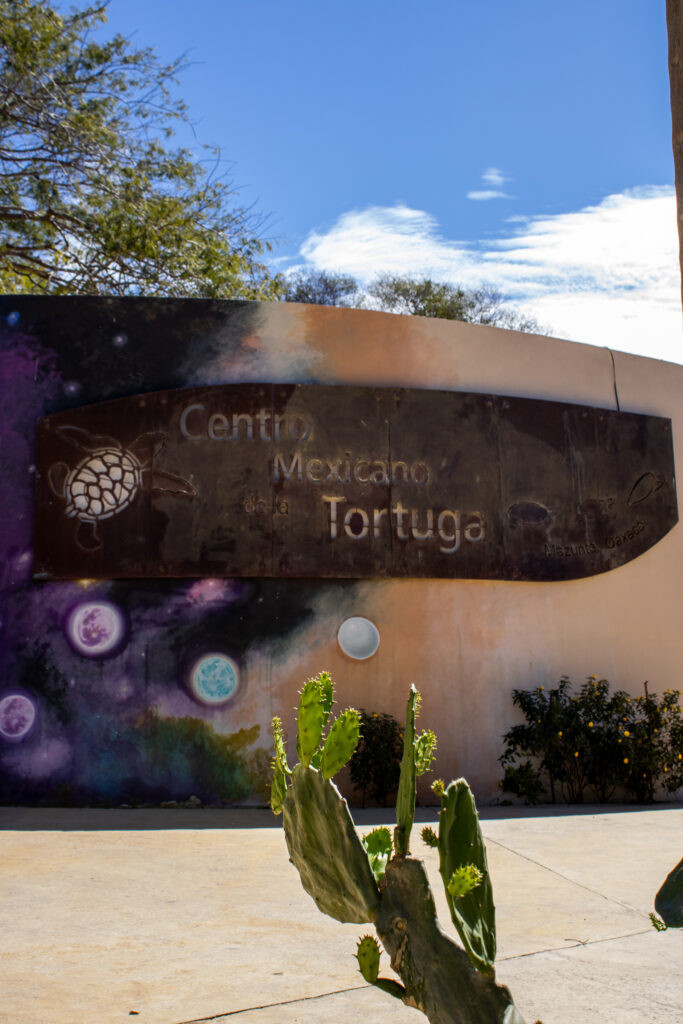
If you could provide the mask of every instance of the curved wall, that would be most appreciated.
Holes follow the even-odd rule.
[[[338,703],[401,716],[411,681],[423,694],[422,724],[439,733],[438,775],[467,775],[480,801],[499,794],[501,735],[515,719],[510,693],[514,687],[549,686],[567,674],[577,686],[591,673],[637,695],[646,679],[654,692],[682,686],[683,532],[679,524],[649,551],[622,567],[592,578],[550,583],[415,579],[352,581],[157,581],[35,584],[31,580],[31,479],[35,422],[38,416],[114,397],[164,388],[258,381],[421,387],[558,400],[614,409],[618,398],[621,410],[671,417],[676,460],[683,451],[683,367],[546,337],[465,324],[316,306],[201,302],[166,303],[165,327],[158,326],[162,300],[2,299],[5,509],[15,525],[5,535],[2,652],[5,676],[1,694],[25,694],[38,711],[25,737],[0,739],[4,802],[184,800],[194,791],[203,799],[244,799],[266,769],[269,719],[279,713],[290,735],[297,690],[306,677],[328,668],[336,682]],[[69,612],[87,600],[109,602],[122,609],[125,638],[107,657],[84,657],[69,640],[65,625]],[[202,703],[186,682],[199,656],[219,650],[237,660],[240,688],[225,704]],[[371,618],[381,633],[379,651],[365,662],[348,658],[336,643],[339,624],[354,614]],[[211,748],[211,763],[194,764]]]

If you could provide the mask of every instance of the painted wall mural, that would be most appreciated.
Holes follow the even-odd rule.
[[[151,803],[194,796],[209,804],[260,799],[268,773],[269,721],[273,710],[268,681],[250,680],[250,664],[276,664],[282,651],[311,620],[317,594],[309,583],[225,579],[81,580],[40,583],[32,581],[36,431],[38,417],[157,387],[180,387],[199,378],[205,365],[207,383],[216,383],[216,360],[230,376],[230,354],[244,364],[244,341],[259,310],[255,304],[12,297],[0,300],[0,412],[3,527],[0,531],[2,586],[0,593],[0,800],[4,803],[90,804]],[[127,453],[117,446],[105,450],[110,478],[128,473]],[[154,439],[142,435],[129,449],[145,473],[145,454],[154,449]],[[69,486],[73,500],[89,460],[86,443]],[[117,496],[118,508],[131,498],[131,487]],[[353,584],[330,584],[340,596]],[[169,478],[155,477],[155,486],[169,484]],[[170,487],[183,487],[173,476]]]
[[[425,696],[425,724],[442,721],[447,774],[478,773],[487,794],[495,791],[502,702],[491,695],[526,680],[501,671],[503,648],[507,673],[517,637],[519,672],[527,671],[530,623],[546,622],[547,645],[557,647],[556,600],[574,616],[575,591],[629,570],[628,566],[579,583],[550,583],[554,600],[543,603],[539,584],[422,579],[310,579],[306,565],[277,566],[282,576],[229,571],[230,535],[217,533],[201,552],[202,572],[190,563],[182,576],[164,570],[163,544],[149,550],[159,573],[113,576],[103,560],[117,522],[163,540],[164,526],[172,517],[191,521],[198,495],[195,451],[198,443],[188,439],[186,454],[160,447],[159,426],[125,414],[133,397],[245,386],[312,386],[352,384],[359,394],[367,383],[392,390],[397,381],[392,356],[395,330],[405,344],[423,352],[424,321],[409,328],[381,314],[233,302],[49,297],[0,297],[0,802],[23,804],[141,804],[197,797],[208,804],[259,800],[268,771],[271,716],[290,707],[303,677],[324,667],[340,670],[339,701],[401,715],[406,685],[415,680]],[[579,527],[604,541],[601,558],[625,561],[646,549],[676,521],[668,437],[650,460],[652,429],[667,430],[662,417],[634,417],[628,450],[635,454],[616,490],[587,489],[573,512]],[[512,480],[502,512],[511,549],[521,551],[530,538],[545,558],[569,578],[573,565],[594,553],[559,532],[558,502],[526,491]],[[64,546],[82,558],[83,573],[51,577],[47,548],[34,562],[34,517],[37,491],[50,494],[46,516],[58,518]],[[324,514],[328,543],[363,544],[363,501],[351,506],[321,502],[316,479],[324,453],[313,452],[301,469]],[[240,498],[256,556],[262,539],[261,493],[249,485],[246,463]],[[36,424],[47,417],[69,428],[41,465]],[[121,403],[118,420],[83,422],[84,408]],[[379,504],[369,504],[368,532],[384,525]],[[604,603],[586,605],[585,619],[598,620]],[[477,467],[463,460],[461,479],[473,480]],[[587,463],[576,460],[573,479],[582,484]],[[404,454],[409,467],[421,459],[418,445]],[[520,589],[527,601],[507,600],[507,587]],[[332,508],[337,512],[338,538],[330,538]],[[452,366],[446,387],[460,387]],[[282,507],[268,504],[270,516],[284,515]],[[406,372],[400,383],[410,391],[413,378]],[[190,418],[186,425],[194,435],[199,420]],[[428,532],[426,512],[416,530]],[[437,494],[424,507],[437,509]],[[496,654],[482,670],[484,654]],[[456,524],[445,519],[442,534]],[[363,358],[358,359],[358,324]]]

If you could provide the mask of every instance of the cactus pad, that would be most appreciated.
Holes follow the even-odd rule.
[[[334,684],[328,671],[321,671],[315,679],[319,685],[324,714],[324,721],[323,725],[326,725],[334,702]]]
[[[485,973],[492,972],[496,953],[495,910],[485,848],[473,795],[466,781],[461,779],[449,784],[443,795],[439,823],[440,870],[452,919],[473,965]],[[472,865],[481,875],[481,881],[472,891],[454,895],[448,887],[460,868]]]
[[[270,804],[272,811],[276,816],[282,813],[283,805],[287,787],[284,773],[278,770],[277,766],[273,764],[273,777],[271,782],[270,799]]]
[[[386,827],[381,827],[374,830],[362,838],[362,843],[366,851],[375,879],[379,882],[384,876],[387,863],[393,852],[393,845],[390,830]]]
[[[434,848],[438,848],[438,837],[432,828],[426,825],[421,832],[421,837],[427,846]]]
[[[476,888],[483,881],[483,875],[475,865],[471,864],[467,864],[460,867],[454,872],[446,887],[449,894],[455,899],[463,897]]]
[[[430,769],[436,755],[437,738],[434,732],[430,730],[424,730],[415,740],[415,751],[416,775],[419,777]]]
[[[415,731],[415,721],[419,711],[420,694],[411,684],[406,710],[406,721],[403,742],[403,754],[400,771],[400,777],[397,795],[396,808],[397,825],[395,831],[395,843],[396,851],[399,856],[405,856],[409,849],[410,834],[414,819],[416,794]]]
[[[270,801],[271,809],[276,816],[282,812],[282,805],[287,787],[287,776],[291,775],[291,771],[288,767],[284,743],[281,720],[275,716],[272,721],[272,727],[274,739],[275,755],[271,763],[273,774],[271,786]]]
[[[324,693],[318,678],[312,678],[307,681],[300,692],[300,699],[297,711],[297,722],[298,728],[297,751],[300,762],[304,765],[308,766],[321,745],[323,731],[329,714],[327,707],[327,697]]]
[[[334,784],[315,769],[299,764],[293,770],[291,782],[283,802],[283,821],[290,858],[298,870],[303,887],[315,901],[321,911],[341,922],[365,923],[373,920],[377,909],[379,894],[366,852],[356,833],[347,805]]]
[[[329,779],[346,765],[356,749],[360,736],[360,715],[354,708],[348,708],[333,723],[325,740],[322,753],[321,770],[324,777]]]
[[[359,941],[356,954],[360,971],[364,979],[370,984],[374,984],[377,980],[379,972],[380,954],[380,949],[376,939],[372,936],[366,935]]]
[[[275,754],[275,761],[280,769],[282,769],[287,775],[292,774],[287,762],[282,725],[280,718],[276,716],[272,720],[272,728],[274,740]]]

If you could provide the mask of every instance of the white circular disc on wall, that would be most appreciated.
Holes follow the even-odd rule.
[[[345,620],[339,628],[337,636],[340,648],[348,656],[356,660],[364,660],[373,656],[379,647],[380,639],[379,631],[372,621],[364,617],[354,616]]]

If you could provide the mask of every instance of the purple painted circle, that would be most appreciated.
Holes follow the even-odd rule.
[[[14,693],[7,695],[0,700],[0,735],[4,739],[17,742],[25,738],[33,727],[36,717],[36,706],[30,698],[23,694]]]
[[[77,605],[71,612],[67,620],[66,627],[67,637],[76,651],[85,657],[98,658],[113,653],[119,646],[124,638],[126,626],[124,615],[118,607],[106,601],[92,601]]]

